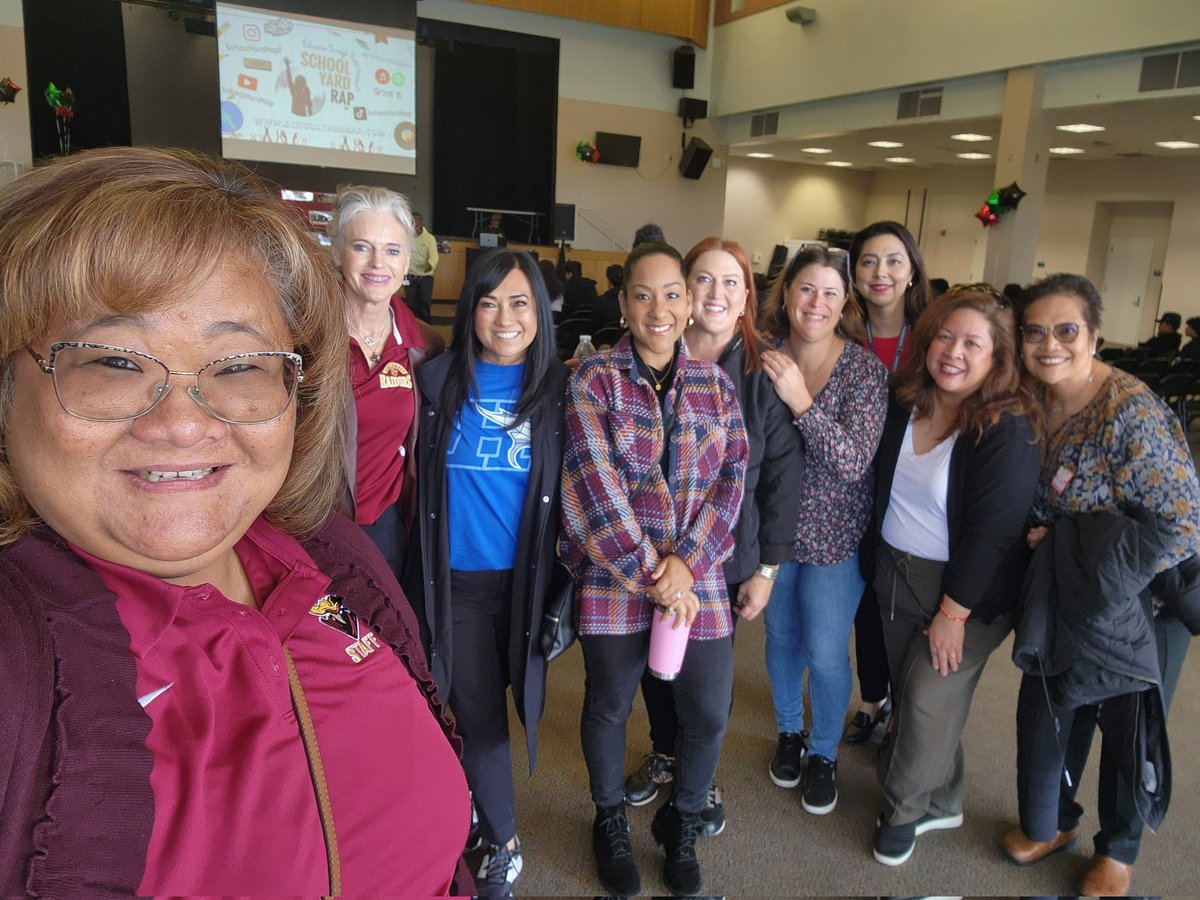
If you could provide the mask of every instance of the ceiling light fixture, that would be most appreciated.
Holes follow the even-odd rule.
[[[759,159],[766,159],[773,158],[775,154],[771,153],[759,152],[750,152],[746,154],[747,157]]]
[[[1057,130],[1065,131],[1078,134],[1083,133],[1089,133],[1105,131],[1106,127],[1084,123],[1077,123],[1076,124],[1062,125],[1056,126]]]
[[[990,136],[974,133],[963,133],[951,134],[951,139],[968,142],[980,142],[992,140]]]
[[[1064,146],[1060,147],[1052,147],[1048,149],[1050,153],[1058,155],[1066,155],[1081,154],[1085,152],[1083,149],[1069,146]]]
[[[837,161],[835,160],[826,162],[826,165],[836,167],[852,167],[853,163],[846,161]]]
[[[900,164],[915,163],[915,158],[905,157],[887,157],[884,161]]]
[[[868,142],[868,146],[887,149],[891,149],[903,147],[904,143],[884,140],[874,141]]]
[[[985,160],[991,158],[991,154],[972,152],[956,153],[957,158],[969,160]]]
[[[1200,148],[1200,144],[1194,142],[1182,140],[1172,140],[1168,141],[1161,141],[1155,142],[1156,146],[1166,149],[1176,150],[1187,149],[1195,149]]]
[[[816,147],[807,147],[801,148],[801,152],[813,154],[827,154],[832,153],[832,150],[828,148]]]

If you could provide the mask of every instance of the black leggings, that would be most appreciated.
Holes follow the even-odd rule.
[[[629,635],[581,636],[580,641],[584,656],[586,678],[581,733],[583,751],[589,774],[593,803],[608,808],[622,804],[627,720],[640,679],[646,667],[649,647],[649,630]],[[667,686],[673,697],[679,731],[672,751],[676,761],[676,775],[672,789],[673,799],[680,812],[697,814],[706,806],[707,794],[716,770],[729,715],[732,690],[732,638],[689,641],[681,673]]]

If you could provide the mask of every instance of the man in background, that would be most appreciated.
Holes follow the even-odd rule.
[[[414,213],[413,219],[416,236],[412,249],[408,273],[408,286],[405,296],[406,303],[417,318],[426,323],[431,322],[431,305],[434,276],[439,260],[437,240],[430,232],[423,227],[423,217],[418,213]]]

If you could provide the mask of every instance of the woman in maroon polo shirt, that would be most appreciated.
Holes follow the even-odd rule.
[[[329,262],[250,172],[181,151],[107,147],[58,160],[0,190],[0,592],[0,895],[439,895],[471,884],[452,885],[469,823],[469,800],[451,726],[441,714],[407,603],[390,571],[361,531],[332,511],[342,487],[341,456],[347,385],[345,317]]]
[[[406,274],[415,233],[410,205],[403,196],[380,186],[343,186],[335,199],[329,231],[335,264],[341,275],[346,321],[350,336],[349,363],[354,401],[346,406],[348,438],[344,458],[347,481],[343,506],[372,539],[398,576],[403,563],[411,512],[409,503],[397,505],[402,495],[409,497],[415,465],[415,431],[413,424],[417,403],[413,370],[426,356],[426,333],[399,295]]]

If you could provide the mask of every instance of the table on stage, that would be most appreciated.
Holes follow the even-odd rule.
[[[474,214],[474,222],[472,234],[472,239],[478,235],[492,214],[497,214],[513,216],[516,220],[529,227],[527,242],[533,244],[540,235],[538,228],[538,221],[541,214],[534,211],[525,211],[468,207],[467,211]]]

